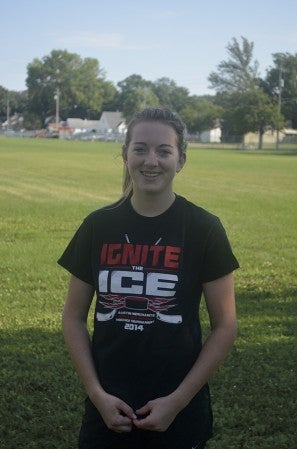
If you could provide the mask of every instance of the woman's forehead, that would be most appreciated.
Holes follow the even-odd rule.
[[[138,123],[133,127],[131,135],[131,141],[143,141],[150,140],[148,141],[154,140],[167,142],[170,144],[176,144],[177,135],[173,127],[165,123],[156,121],[144,121]]]

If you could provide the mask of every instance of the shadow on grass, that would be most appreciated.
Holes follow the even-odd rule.
[[[296,404],[297,377],[296,372],[297,349],[296,338],[296,292],[293,288],[280,292],[254,292],[243,290],[237,293],[239,324],[239,334],[235,345],[225,363],[211,381],[211,387],[215,420],[215,438],[208,443],[208,449],[292,449],[297,447]],[[0,446],[9,449],[14,449],[20,447],[28,449],[75,449],[83,408],[84,391],[77,377],[74,373],[61,333],[36,328],[1,333],[1,395],[0,404],[2,415],[0,426]]]
[[[241,290],[237,291],[236,298],[240,328],[244,334],[245,340],[248,344],[256,344],[258,340],[264,342],[272,341],[276,343],[286,341],[286,337],[291,337],[288,341],[293,339],[297,339],[297,302],[296,304],[297,290],[296,286],[279,291],[263,290],[258,291],[254,290]]]
[[[84,393],[79,381],[73,371],[61,334],[37,329],[26,329],[27,330],[6,333],[1,331],[1,395],[0,404],[2,417],[0,425],[0,446],[9,449],[22,448],[31,449],[35,448],[50,449],[71,449],[76,447],[76,440],[81,418]]]
[[[261,150],[257,149],[251,149],[253,150],[245,149],[240,149],[236,151],[238,151],[242,154],[258,155],[279,156],[297,156],[297,148],[280,150],[270,149],[266,148]]]
[[[211,388],[213,399],[216,437],[209,442],[208,449],[248,449],[252,448],[271,449],[293,449],[297,446],[296,406],[295,395],[297,387],[296,363],[297,357],[297,338],[296,289],[290,288],[284,291],[274,293],[269,291],[255,292],[238,291],[237,300],[239,327],[237,340],[225,363],[211,381]]]

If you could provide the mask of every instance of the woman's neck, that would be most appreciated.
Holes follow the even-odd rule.
[[[138,192],[133,192],[131,199],[131,204],[133,208],[138,214],[149,217],[152,217],[160,215],[166,211],[173,203],[175,199],[175,195],[173,191],[169,193],[171,194],[164,196],[152,194],[140,195],[136,193]]]

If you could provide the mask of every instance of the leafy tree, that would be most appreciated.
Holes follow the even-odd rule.
[[[23,118],[24,118],[23,123],[23,127],[27,130],[38,130],[42,128],[42,124],[40,118],[34,114],[28,113],[30,112],[25,112]]]
[[[74,53],[70,53],[65,50],[53,50],[49,55],[39,59],[34,59],[28,66],[28,72],[26,81],[28,89],[28,94],[29,112],[37,115],[44,121],[49,115],[55,115],[56,101],[57,93],[59,96],[59,111],[61,119],[65,119],[70,116],[88,116],[90,111],[99,115],[104,100],[103,98],[105,81],[99,67],[99,63],[96,59],[90,58],[83,59],[78,55]]]
[[[263,84],[258,76],[258,63],[253,60],[253,50],[254,44],[241,36],[241,44],[234,38],[227,48],[229,59],[220,63],[218,67],[218,72],[212,72],[208,78],[212,86],[217,92],[216,102],[224,108],[223,119],[224,134],[242,135],[250,131],[255,132],[259,132],[259,148],[262,148],[263,140],[263,135],[267,127],[279,128],[283,122],[277,106],[263,89]]]
[[[264,87],[269,94],[274,98],[276,103],[281,102],[281,111],[289,125],[296,129],[297,129],[297,54],[281,53],[274,53],[273,58],[274,66],[267,71]]]
[[[269,127],[274,129],[279,128],[282,124],[282,118],[278,111],[277,105],[273,103],[271,99],[262,89],[256,87],[251,90],[243,92],[238,92],[225,96],[222,102],[224,105],[224,112],[222,116],[223,120],[224,134],[238,135],[241,136],[248,132],[259,132],[259,139],[258,148],[262,150],[263,142],[263,134]]]
[[[217,72],[211,72],[208,78],[210,82],[210,87],[214,89],[218,92],[226,92],[231,93],[240,91],[241,92],[251,88],[257,84],[258,74],[258,62],[253,60],[253,53],[254,43],[248,41],[245,37],[241,37],[241,45],[236,38],[231,39],[233,41],[226,46],[229,57],[229,59],[221,61],[218,66]]]
[[[26,110],[27,104],[27,96],[26,91],[16,92],[18,91],[10,91],[1,86],[0,87],[0,117],[7,117],[7,110],[9,107],[9,114],[12,115],[15,113],[22,113]]]
[[[129,121],[135,111],[141,109],[145,107],[154,107],[158,106],[159,102],[158,98],[154,93],[152,87],[152,83],[143,79],[140,75],[134,74],[121,81],[118,83],[119,91],[119,102],[120,108],[126,120]]]
[[[201,132],[214,126],[216,120],[220,118],[222,113],[222,108],[209,100],[197,96],[193,96],[189,98],[187,105],[180,111],[181,118],[185,121],[188,131],[191,133]]]
[[[173,80],[166,77],[163,77],[154,82],[152,87],[153,91],[158,98],[160,106],[168,108],[173,110],[179,113],[185,108],[189,100],[189,93],[187,88],[178,86]]]
[[[27,110],[28,100],[27,91],[9,91],[8,95],[9,99],[11,113],[17,113],[21,114]]]
[[[118,92],[116,88],[112,82],[108,81],[104,81],[102,86],[103,94],[103,99],[102,110],[108,111],[112,111],[119,110],[119,97]]]
[[[1,86],[0,87],[0,117],[6,117],[7,113],[7,108],[8,94],[8,90]]]

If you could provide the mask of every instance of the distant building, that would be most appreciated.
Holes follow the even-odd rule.
[[[107,137],[111,135],[113,136],[117,136],[125,134],[127,128],[123,117],[121,112],[118,111],[114,112],[103,111],[100,120],[91,120],[76,118],[68,118],[63,126],[59,125],[59,131],[60,137],[65,138],[72,136],[76,134],[90,134],[90,133]]]
[[[104,133],[125,134],[127,129],[127,127],[123,116],[121,112],[117,111],[115,112],[103,111],[99,123],[99,132]]]
[[[221,136],[222,134],[220,126],[215,126],[214,128],[207,130],[204,131],[199,134],[200,141],[203,143],[220,143],[221,141]]]
[[[92,132],[99,132],[100,128],[100,120],[91,120],[76,118],[68,118],[66,121],[66,126],[72,129],[73,130],[73,134],[77,133]]]
[[[58,134],[60,138],[64,139],[75,138],[79,138],[97,140],[95,139],[108,140],[114,140],[121,139],[126,132],[127,129],[125,121],[121,112],[118,111],[114,112],[103,111],[100,120],[90,120],[78,118],[67,118],[66,122],[54,123],[48,123],[47,128],[48,132],[54,134]]]
[[[22,115],[17,113],[16,113],[12,115],[1,124],[2,129],[7,130],[12,130],[17,131],[22,129],[23,127],[23,122],[24,120]]]
[[[292,129],[285,128],[279,131],[279,141],[283,143],[297,143],[297,129]],[[245,146],[250,146],[257,145],[259,141],[259,132],[254,133],[250,132],[244,135],[244,140],[243,142]],[[263,144],[275,144],[277,139],[277,134],[275,130],[271,129],[264,132],[263,137]]]

